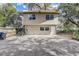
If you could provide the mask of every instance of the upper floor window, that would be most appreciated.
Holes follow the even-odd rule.
[[[29,14],[29,20],[35,20],[36,18],[34,14]]]
[[[46,20],[53,20],[54,16],[50,14],[51,15],[46,15]]]

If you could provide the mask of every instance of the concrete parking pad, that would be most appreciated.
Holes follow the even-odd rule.
[[[79,42],[75,40],[73,40],[59,36],[58,35],[52,36],[47,36],[43,35],[45,36],[39,35],[41,36],[33,35],[26,35],[22,36],[18,36],[10,37],[5,40],[0,40],[0,55],[3,56],[62,56],[60,55],[64,56],[68,56],[77,55],[75,56],[79,55]]]

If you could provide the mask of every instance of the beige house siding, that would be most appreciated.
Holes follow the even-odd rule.
[[[46,20],[46,14],[35,14],[36,19],[34,20],[29,20],[28,14],[24,14],[23,17],[23,25],[25,25],[26,33],[26,34],[31,35],[52,35],[56,34],[56,29],[55,31],[56,24],[57,26],[59,22],[58,21],[58,17],[56,17],[52,20]],[[44,31],[46,30],[42,31],[40,29],[40,27],[49,27],[49,31]]]
[[[28,14],[24,14],[23,17],[24,17],[23,22],[24,25],[35,25],[40,23],[46,21],[45,19],[45,15],[43,14],[37,14],[35,15],[36,19],[34,20],[29,20]]]
[[[55,34],[55,26],[50,27],[52,26],[39,26],[41,25],[37,26],[31,26],[33,25],[29,26],[25,26],[26,28],[26,34],[33,35],[51,35]],[[44,29],[44,31],[40,31],[40,27],[49,27],[49,31],[45,31]],[[52,29],[52,30],[51,31],[51,29]],[[51,34],[51,32],[52,32],[52,33]]]
[[[34,20],[29,20],[29,19],[28,15],[30,14],[25,14],[23,16],[23,25],[39,25],[39,24],[47,21],[51,21],[51,20],[46,20],[46,14],[35,14],[36,19]],[[58,23],[58,17],[57,17],[52,20],[52,24],[54,23]],[[49,24],[50,24],[50,23],[49,22]]]
[[[51,26],[51,27],[50,31],[51,29],[50,35],[55,35],[56,33],[56,26]]]
[[[51,30],[51,27],[50,29],[51,26],[26,26],[26,31],[27,29],[26,34],[37,35],[46,35],[50,34]],[[49,27],[49,31],[40,31],[40,27]]]

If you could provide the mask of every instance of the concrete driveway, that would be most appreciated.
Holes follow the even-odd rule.
[[[53,36],[44,36],[46,35],[42,36],[43,35],[39,36],[33,35],[35,36],[31,35],[26,35],[24,36],[18,36],[10,37],[5,40],[0,40],[0,55],[3,56],[70,56],[75,55],[75,56],[79,55],[79,42],[77,41],[62,37],[63,36],[55,36],[57,35]]]

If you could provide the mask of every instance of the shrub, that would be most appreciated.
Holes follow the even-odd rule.
[[[79,30],[77,30],[73,32],[73,39],[78,40],[79,42]]]

